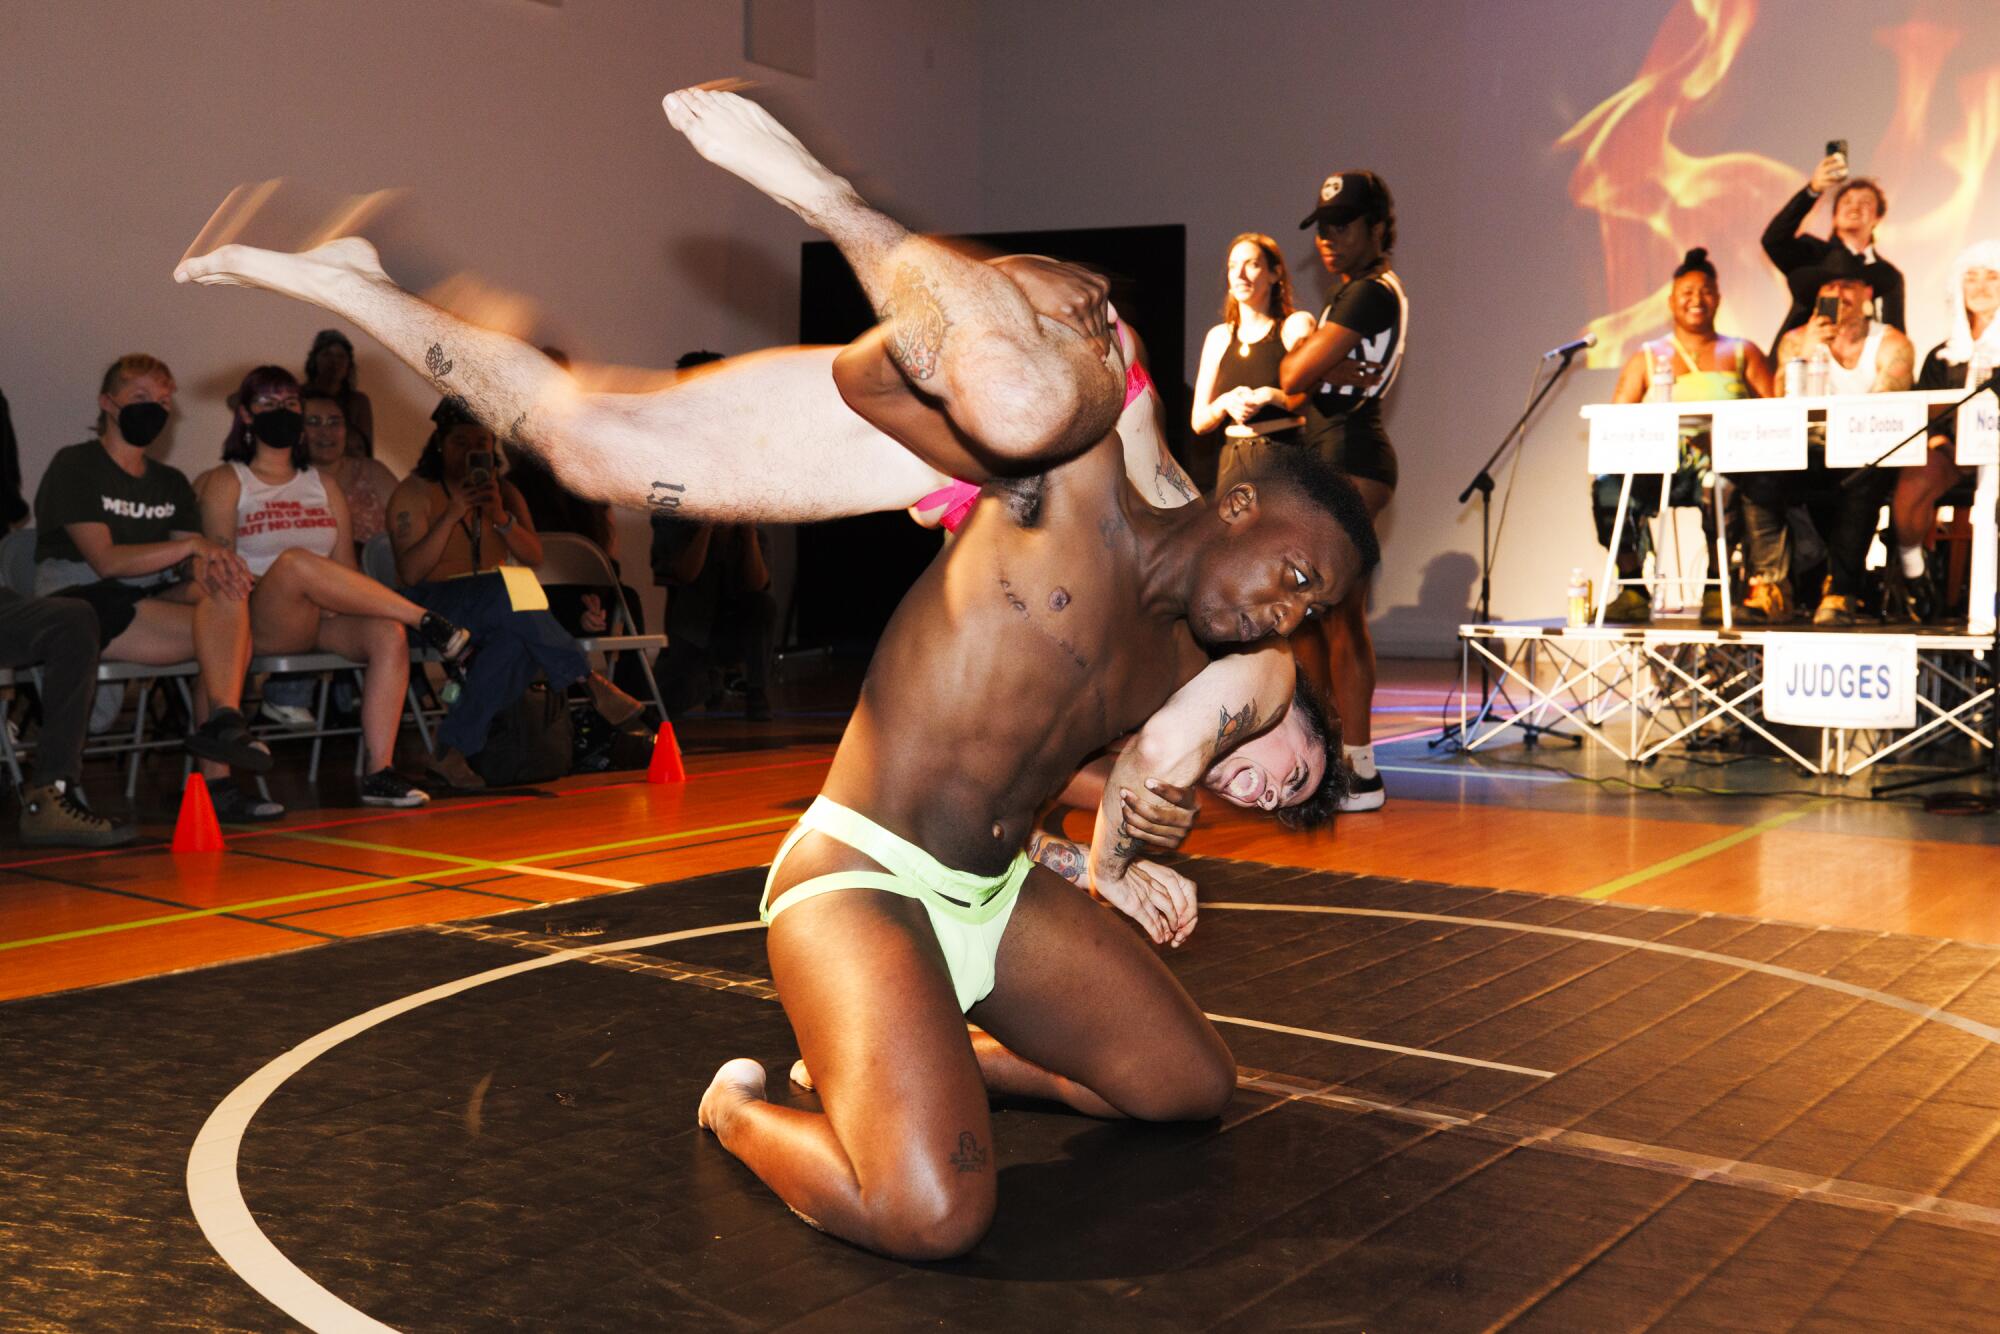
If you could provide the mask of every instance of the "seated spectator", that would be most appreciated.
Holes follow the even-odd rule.
[[[0,533],[12,530],[31,516],[21,490],[22,481],[17,441],[11,420],[11,414],[4,394],[0,394]]]
[[[1829,573],[1812,618],[1815,625],[1846,626],[1858,621],[1865,588],[1865,562],[1882,506],[1895,482],[1895,470],[1875,469],[1851,487],[1841,485],[1854,469],[1829,469],[1825,461],[1825,423],[1808,426],[1808,468],[1803,471],[1740,474],[1731,479],[1744,501],[1747,536],[1756,563],[1771,581],[1792,581],[1792,596],[1804,592],[1796,584],[1805,571],[1793,567],[1794,540],[1785,518],[1788,508],[1802,504],[1826,546]],[[1778,359],[1817,361],[1822,350],[1826,355],[1827,395],[1904,391],[1912,387],[1914,354],[1908,336],[1871,318],[1874,298],[1859,258],[1836,247],[1816,275],[1815,294],[1832,302],[1834,316],[1818,313],[1780,339]],[[1775,603],[1771,620],[1783,620],[1786,607]]]
[[[366,664],[361,712],[362,733],[373,768],[361,782],[361,801],[372,806],[413,807],[430,800],[392,768],[410,665],[406,630],[412,630],[449,661],[467,648],[468,633],[358,571],[346,502],[339,486],[307,462],[299,385],[287,370],[264,365],[246,375],[237,394],[235,416],[223,448],[224,465],[205,476],[200,490],[204,533],[213,543],[236,551],[257,581],[249,600],[254,651],[269,655],[331,652]]]
[[[1955,462],[1956,413],[1933,423],[1925,464],[1899,470],[1891,504],[1897,552],[1885,571],[1885,619],[1899,623],[1926,623],[1939,619],[1941,598],[1925,561],[1941,498],[1966,474]],[[1928,353],[1915,387],[1922,390],[1965,389],[1975,366],[1989,373],[2000,366],[2000,327],[1994,316],[2000,309],[2000,240],[1975,243],[1956,259],[1949,284],[1952,334]]]
[[[385,464],[356,449],[337,398],[326,392],[307,389],[301,392],[306,451],[312,468],[337,485],[348,506],[354,551],[358,554],[374,536],[387,530],[387,504],[399,480]]]
[[[776,609],[762,536],[756,524],[687,521],[656,513],[653,517],[652,563],[656,582],[668,588],[666,615],[668,645],[655,664],[656,679],[670,717],[677,717],[721,690],[727,670],[740,663],[745,677],[745,716],[759,722],[771,718],[768,690]]]
[[[274,818],[283,808],[255,798],[233,783],[225,765],[266,773],[273,762],[267,746],[252,735],[240,708],[245,671],[252,652],[249,605],[253,577],[239,556],[202,536],[198,500],[183,473],[144,454],[169,420],[176,383],[165,364],[146,354],[129,354],[110,365],[101,382],[95,438],[59,450],[43,475],[36,497],[36,592],[82,599],[95,611],[104,660],[163,666],[194,660],[198,663],[197,713],[206,716],[185,744],[203,762],[218,815],[225,819]]]
[[[89,603],[76,599],[27,597],[0,586],[0,666],[20,669],[40,665],[42,722],[31,774],[23,790],[17,829],[23,845],[106,847],[129,843],[138,833],[129,823],[113,821],[90,810],[80,785],[83,748],[99,657],[99,626]]]
[[[556,691],[584,681],[598,710],[616,726],[637,717],[644,706],[593,671],[569,633],[546,611],[515,611],[497,568],[507,559],[532,567],[542,560],[541,545],[521,494],[503,479],[493,433],[471,416],[456,398],[446,397],[431,416],[436,426],[412,474],[397,487],[390,501],[391,538],[409,599],[470,630],[479,646],[466,673],[463,690],[444,720],[438,737],[445,748],[433,767],[439,782],[465,791],[485,786],[468,761],[485,747],[490,724],[501,709],[520,697],[539,670]]]
[[[1762,236],[1763,250],[1786,278],[1792,300],[1779,330],[1778,339],[1807,322],[1818,290],[1818,271],[1837,250],[1857,260],[1871,292],[1869,316],[1899,331],[1905,328],[1904,278],[1898,268],[1875,252],[1874,233],[1887,208],[1886,195],[1876,180],[1851,177],[1845,153],[1829,154],[1816,166],[1806,186],[1775,215]],[[1832,236],[1824,239],[1800,231],[1821,195],[1837,186],[1833,204]],[[1774,341],[1772,357],[1782,364]]]
[[[326,329],[317,334],[304,365],[303,387],[315,393],[331,395],[342,411],[347,438],[347,452],[370,459],[374,457],[374,428],[371,399],[356,387],[356,367],[353,345],[346,335],[335,329]]]
[[[1673,402],[1772,396],[1771,368],[1762,351],[1744,339],[1720,337],[1714,324],[1721,298],[1717,273],[1703,247],[1688,251],[1673,276],[1668,299],[1671,328],[1667,337],[1645,343],[1625,364],[1614,392],[1615,403],[1637,403],[1646,400],[1657,368],[1671,368]],[[1717,539],[1713,498],[1715,479],[1706,418],[1682,418],[1678,468],[1668,489],[1670,506],[1699,508],[1706,548],[1713,559]],[[1620,578],[1638,578],[1652,538],[1647,521],[1658,514],[1658,491],[1650,478],[1635,478],[1616,564]],[[1607,475],[1593,479],[1593,511],[1600,543],[1609,546],[1623,476]],[[1606,622],[1639,623],[1651,620],[1651,596],[1643,586],[1626,586],[1605,607]],[[1703,624],[1721,623],[1720,589],[1706,590],[1700,609]]]

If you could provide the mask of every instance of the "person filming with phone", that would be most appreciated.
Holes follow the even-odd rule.
[[[1905,330],[1903,273],[1874,249],[1875,230],[1887,211],[1886,194],[1876,180],[1851,174],[1846,140],[1831,140],[1805,187],[1792,197],[1769,223],[1762,237],[1763,250],[1787,280],[1792,300],[1771,349],[1775,361],[1778,343],[1789,332],[1807,323],[1819,292],[1815,275],[1835,249],[1844,250],[1861,261],[1861,274],[1874,294],[1874,304],[1868,313],[1874,320],[1898,330]],[[1829,190],[1833,191],[1832,236],[1825,238],[1800,231],[1818,202]]]
[[[390,534],[405,594],[411,601],[472,632],[476,647],[461,690],[438,732],[443,749],[433,765],[433,778],[452,789],[471,790],[485,786],[469,761],[484,748],[493,717],[522,694],[538,671],[557,692],[581,681],[588,685],[596,708],[615,725],[624,725],[640,712],[643,706],[593,670],[568,631],[546,610],[515,611],[506,583],[495,572],[504,562],[534,567],[542,560],[542,545],[521,492],[504,480],[494,434],[449,395],[432,412],[434,428],[411,476],[398,485],[389,503]]]

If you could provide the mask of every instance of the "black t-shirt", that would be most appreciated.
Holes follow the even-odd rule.
[[[1344,429],[1350,437],[1359,432],[1381,436],[1380,404],[1399,372],[1408,317],[1408,300],[1399,279],[1386,268],[1378,274],[1346,282],[1322,314],[1321,324],[1332,323],[1359,333],[1362,339],[1349,353],[1347,358],[1382,366],[1381,378],[1362,390],[1349,385],[1336,388],[1323,382],[1308,398],[1306,435],[1309,440],[1329,431]]]
[[[50,463],[41,480],[34,503],[37,561],[82,561],[84,557],[65,529],[66,524],[95,522],[107,524],[113,544],[133,545],[167,541],[176,533],[199,533],[202,529],[198,502],[189,480],[179,470],[148,457],[144,474],[136,478],[119,467],[95,438],[60,450]]]

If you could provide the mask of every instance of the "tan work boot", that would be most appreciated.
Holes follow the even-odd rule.
[[[454,748],[447,747],[437,758],[428,764],[427,772],[435,780],[437,785],[453,791],[476,791],[485,789],[486,784],[477,772],[472,769],[466,757]]]
[[[596,710],[615,727],[621,727],[639,715],[644,709],[643,703],[620,689],[601,674],[593,671],[585,680]]]
[[[24,844],[88,847],[110,847],[132,842],[138,831],[129,824],[113,821],[88,810],[69,783],[60,779],[46,785],[24,787],[22,791],[23,806],[17,828]]]

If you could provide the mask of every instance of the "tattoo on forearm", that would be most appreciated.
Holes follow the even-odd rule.
[[[524,411],[517,414],[506,430],[504,439],[514,442],[522,442],[525,438],[525,431],[526,413]]]
[[[927,381],[935,375],[939,367],[943,342],[950,323],[934,291],[920,270],[912,264],[898,265],[889,297],[883,308],[883,317],[888,326],[887,351],[898,368],[913,381]]]
[[[432,343],[425,353],[425,367],[427,375],[440,390],[445,387],[446,378],[452,370],[455,363],[445,355],[440,343]]]
[[[681,484],[657,480],[651,483],[647,500],[648,506],[654,513],[672,515],[680,509],[685,497],[686,486]]]
[[[1231,740],[1239,737],[1254,728],[1256,721],[1255,702],[1247,702],[1240,710],[1233,714],[1225,708],[1219,710],[1220,716],[1216,740],[1218,747]]]
[[[979,1144],[975,1135],[969,1131],[959,1133],[956,1151],[947,1160],[961,1173],[970,1173],[984,1170],[988,1160],[988,1151]]]
[[[1081,846],[1070,840],[1037,831],[1029,839],[1028,852],[1032,860],[1082,887],[1087,887],[1087,859]]]

